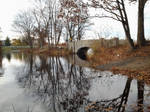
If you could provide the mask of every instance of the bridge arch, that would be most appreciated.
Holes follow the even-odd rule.
[[[81,59],[86,60],[87,58],[87,51],[91,48],[89,47],[82,47],[78,49],[77,54]]]

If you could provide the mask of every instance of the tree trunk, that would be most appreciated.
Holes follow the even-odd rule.
[[[31,38],[29,44],[30,44],[30,48],[33,49],[33,45],[32,40]]]
[[[135,47],[134,44],[134,43],[131,37],[129,24],[127,15],[125,7],[124,0],[121,0],[121,4],[119,1],[120,0],[117,0],[118,9],[120,14],[121,20],[125,33],[127,39],[129,43],[129,45],[132,51]]]
[[[58,37],[56,44],[57,46],[59,44],[62,31],[62,27],[59,32]]]
[[[145,40],[144,29],[144,7],[146,2],[143,1],[145,0],[139,0],[138,13],[138,28],[137,41],[137,45],[141,47],[141,46],[145,45],[145,41],[147,40]]]
[[[130,33],[128,32],[130,31],[125,31],[126,37],[128,41],[129,45],[131,49],[131,50],[135,49],[134,43],[132,38],[131,37]]]
[[[32,33],[28,32],[27,36],[28,38],[28,42],[31,49],[33,49],[33,41],[30,34]]]

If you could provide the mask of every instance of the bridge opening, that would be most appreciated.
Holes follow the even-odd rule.
[[[77,51],[77,55],[80,56],[78,57],[84,60],[88,59],[87,58],[87,51],[91,48],[87,47],[83,47],[81,48]]]

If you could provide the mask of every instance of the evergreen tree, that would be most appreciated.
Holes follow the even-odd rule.
[[[10,46],[11,44],[9,37],[7,37],[5,41],[5,46]]]

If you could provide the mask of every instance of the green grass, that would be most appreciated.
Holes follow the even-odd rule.
[[[6,47],[2,47],[2,52],[11,52],[13,50],[10,48]]]

